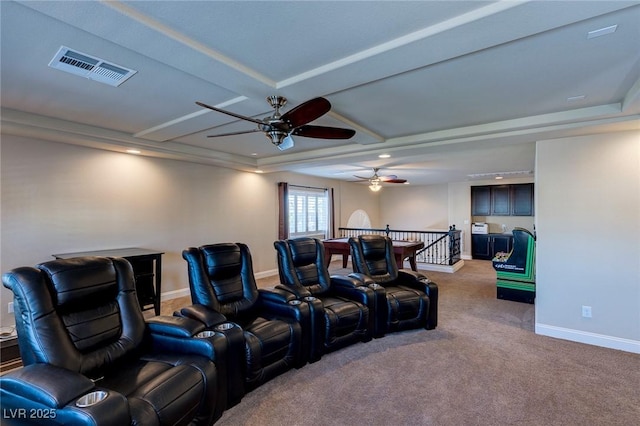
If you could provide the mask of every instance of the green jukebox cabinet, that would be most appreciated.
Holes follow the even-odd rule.
[[[510,300],[528,303],[534,303],[535,295],[535,237],[528,230],[521,228],[515,228],[513,231],[513,247],[510,253],[498,253],[493,259],[493,266],[496,271],[497,277],[497,297],[500,299]]]

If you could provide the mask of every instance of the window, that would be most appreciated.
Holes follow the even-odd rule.
[[[347,223],[347,227],[350,228],[371,229],[371,222],[369,216],[365,210],[359,209],[353,212],[350,216]]]
[[[290,185],[287,198],[288,208],[289,237],[292,238],[306,236],[320,238],[322,239],[327,238],[329,222],[329,203],[326,189],[302,187],[298,187]]]

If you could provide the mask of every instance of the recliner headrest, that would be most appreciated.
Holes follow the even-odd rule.
[[[210,280],[224,280],[241,275],[242,266],[242,254],[240,248],[237,244],[229,243],[221,243],[219,244],[207,245],[200,247],[202,253],[204,258],[204,262],[207,273]]]
[[[315,264],[317,257],[317,247],[316,240],[312,238],[300,238],[296,239],[287,240],[290,247],[294,265],[296,267],[304,266],[312,264]]]
[[[386,240],[384,237],[376,235],[359,235],[358,238],[361,244],[363,251],[363,253],[368,260],[375,260],[384,259],[386,254]]]
[[[38,265],[38,268],[46,274],[54,288],[53,294],[55,297],[54,304],[65,310],[84,310],[104,304],[106,300],[114,299],[118,292],[116,271],[111,260],[103,257],[85,258],[57,260]]]

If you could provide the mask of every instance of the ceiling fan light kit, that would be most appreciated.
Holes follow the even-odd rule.
[[[281,115],[280,109],[286,105],[287,101],[285,97],[279,96],[268,96],[267,101],[274,110],[274,114],[261,120],[220,109],[197,101],[197,105],[243,120],[257,124],[257,129],[207,136],[216,137],[236,135],[261,131],[280,150],[291,149],[294,145],[292,135],[322,139],[349,139],[355,135],[355,131],[351,129],[338,128],[323,126],[317,126],[308,124],[330,111],[331,105],[329,101],[322,97],[318,97],[305,102]]]

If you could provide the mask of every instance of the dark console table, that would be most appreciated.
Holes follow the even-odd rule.
[[[11,336],[0,339],[0,373],[4,373],[8,371],[22,366],[17,337],[13,335]]]
[[[124,248],[118,249],[78,252],[73,253],[53,254],[56,259],[64,259],[89,256],[119,257],[124,258],[130,262],[133,269],[136,285],[136,290],[139,303],[142,310],[154,309],[156,315],[160,315],[161,283],[161,267],[162,263],[161,256],[165,253],[157,251],[143,248]]]

